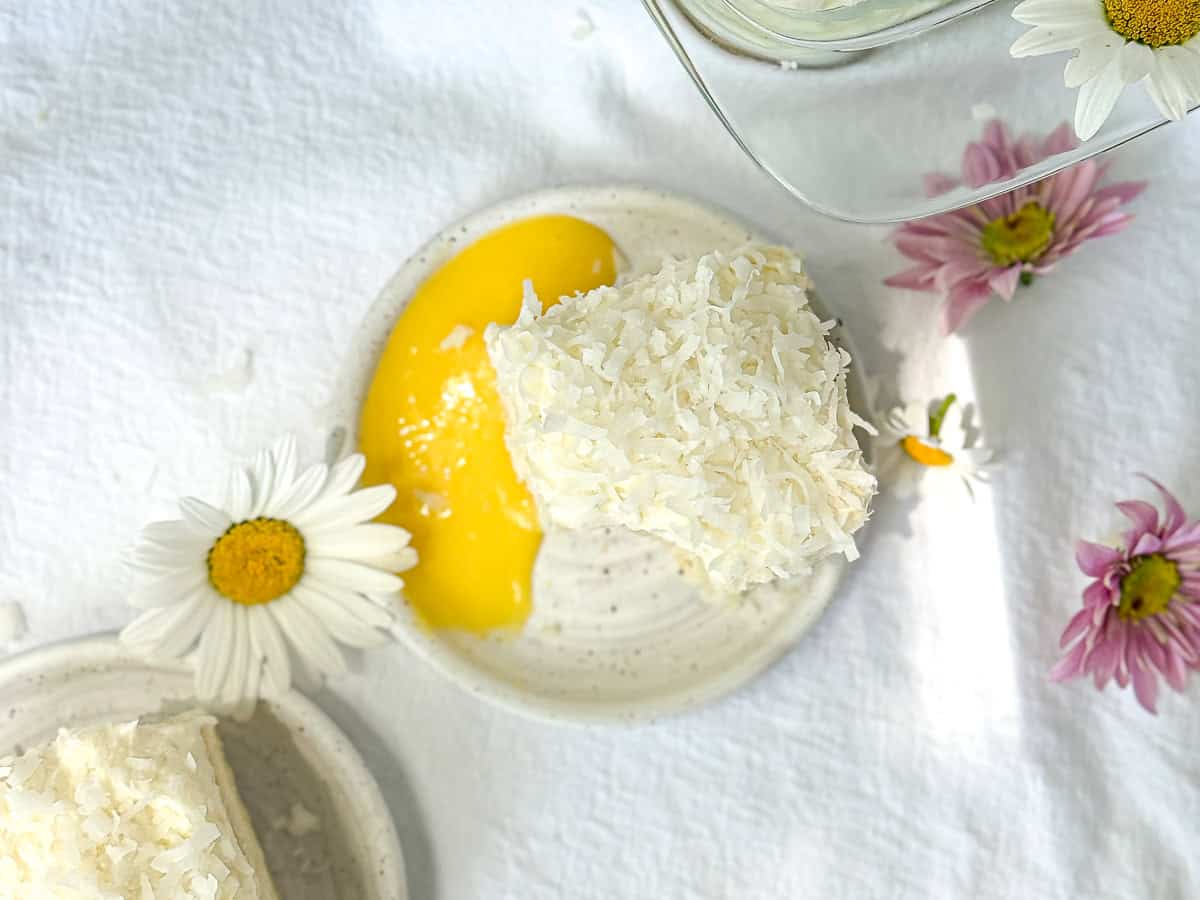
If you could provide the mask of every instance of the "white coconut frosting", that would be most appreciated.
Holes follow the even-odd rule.
[[[0,761],[0,897],[21,900],[278,900],[263,856],[225,760],[213,717],[193,712],[155,724],[127,723],[63,732],[48,744]]]
[[[485,336],[507,420],[507,440],[516,471],[534,494],[544,526],[571,529],[615,525],[658,536],[698,562],[716,587],[737,592],[757,583],[809,573],[816,562],[836,552],[857,557],[853,534],[865,521],[877,483],[866,467],[852,429],[864,424],[848,407],[845,373],[851,357],[826,339],[834,323],[821,321],[809,308],[806,291],[811,286],[799,258],[779,247],[749,246],[730,253],[714,252],[699,258],[667,260],[660,271],[564,300],[544,312],[529,288],[520,318],[510,327],[489,326]]]

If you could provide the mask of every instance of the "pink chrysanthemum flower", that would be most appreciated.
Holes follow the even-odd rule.
[[[1084,608],[1071,619],[1062,636],[1061,647],[1071,647],[1051,672],[1051,678],[1059,681],[1090,674],[1100,690],[1112,679],[1124,689],[1131,681],[1139,703],[1151,712],[1155,712],[1160,674],[1175,691],[1184,689],[1188,669],[1200,668],[1200,521],[1189,521],[1175,497],[1156,481],[1149,479],[1164,498],[1165,517],[1151,504],[1133,499],[1116,505],[1134,523],[1119,549],[1080,540],[1076,554],[1080,569],[1095,580],[1083,592]]]
[[[1120,232],[1134,218],[1120,208],[1144,190],[1146,182],[1124,182],[1098,188],[1108,166],[1090,159],[1043,180],[966,208],[903,224],[895,231],[894,242],[902,254],[916,262],[915,266],[884,281],[890,286],[946,295],[943,326],[947,334],[959,328],[994,295],[1011,300],[1019,284],[1030,284],[1034,276],[1049,272],[1058,261],[1074,252],[1084,241]],[[1014,177],[1019,171],[1046,158],[1073,148],[1077,141],[1066,123],[1042,140],[1028,135],[1012,141],[1004,122],[993,120],[985,126],[982,140],[969,144],[964,153],[961,182],[973,188]],[[958,187],[960,180],[937,173],[926,178],[926,190],[933,195]]]

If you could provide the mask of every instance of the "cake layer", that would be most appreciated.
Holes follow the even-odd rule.
[[[154,723],[129,722],[61,732],[52,742],[0,761],[0,897],[30,900],[279,900],[223,752],[214,717],[196,711]]]

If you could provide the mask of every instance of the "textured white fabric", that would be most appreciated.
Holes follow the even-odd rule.
[[[1075,536],[1102,537],[1119,527],[1110,501],[1140,492],[1132,471],[1152,471],[1200,513],[1200,367],[1194,198],[1200,191],[1197,121],[1166,129],[1115,157],[1114,176],[1153,178],[1130,231],[1087,248],[1010,305],[993,302],[959,339],[941,340],[933,300],[882,288],[879,279],[904,265],[879,230],[838,225],[808,214],[745,161],[712,118],[635,2],[588,3],[589,30],[574,4],[293,0],[0,2],[0,602],[22,604],[30,629],[7,650],[123,625],[130,579],[117,560],[142,523],[166,515],[175,494],[216,492],[230,461],[293,428],[317,451],[323,407],[343,351],[374,294],[408,253],[445,222],[512,193],[559,183],[628,180],[689,192],[732,209],[807,251],[822,298],[845,317],[871,367],[910,398],[954,389],[975,399],[1004,466],[974,506],[954,491],[914,508],[883,499],[842,595],[809,637],[774,670],[735,697],[694,714],[631,731],[534,725],[469,698],[398,648],[371,653],[319,699],[356,740],[383,784],[400,827],[414,898],[1008,898],[1180,898],[1200,896],[1195,840],[1200,804],[1200,684],[1181,697],[1168,692],[1154,720],[1129,695],[1046,683],[1058,636],[1084,584],[1071,559]]]

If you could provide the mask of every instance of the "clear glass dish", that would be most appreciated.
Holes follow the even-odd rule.
[[[749,157],[800,200],[821,213],[850,222],[881,223],[918,218],[969,205],[1029,183],[1133,139],[1166,123],[1140,85],[1128,88],[1100,132],[1094,138],[1018,171],[1015,177],[977,187],[960,186],[934,196],[927,194],[925,176],[936,172],[958,175],[966,144],[979,139],[985,122],[996,117],[1006,122],[1013,134],[1046,135],[1073,118],[1077,91],[1064,87],[1063,72],[1070,53],[1016,59],[1008,47],[1029,28],[1012,19],[1013,0],[874,0],[816,11],[800,11],[794,6],[841,3],[845,0],[642,0],[649,13],[717,117]]]

